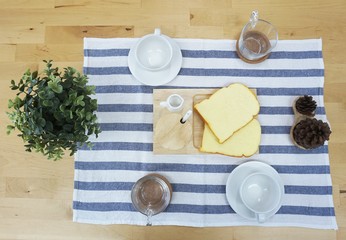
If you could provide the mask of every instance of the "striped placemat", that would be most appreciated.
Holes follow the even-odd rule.
[[[218,155],[153,155],[153,101],[152,97],[153,87],[140,84],[130,73],[127,62],[128,50],[136,43],[137,39],[104,39],[86,38],[84,42],[84,71],[89,76],[91,85],[96,85],[96,96],[99,105],[97,114],[103,131],[97,139],[91,138],[94,143],[93,150],[85,148],[79,150],[75,158],[75,184],[73,210],[73,221],[100,224],[132,224],[145,225],[146,217],[136,211],[131,203],[130,192],[132,186],[140,178],[149,173],[155,172],[164,175],[172,184],[174,193],[171,204],[164,213],[154,216],[152,220],[153,225],[214,226],[258,225],[256,222],[247,220],[235,213],[226,200],[225,185],[228,176],[236,166],[247,160]],[[239,82],[256,89],[261,108],[258,118],[262,127],[262,137],[259,153],[249,158],[263,161],[273,166],[279,173],[285,185],[285,193],[282,206],[278,213],[260,226],[293,226],[329,229],[337,229],[332,196],[332,188],[327,145],[311,151],[304,151],[294,146],[289,138],[289,131],[294,119],[291,106],[296,97],[305,94],[313,96],[318,106],[316,118],[326,121],[323,98],[324,68],[322,53],[322,41],[318,39],[287,41],[281,40],[268,60],[257,65],[246,64],[237,57],[235,50],[235,41],[225,40],[175,39],[181,48],[183,56],[183,66],[176,79],[160,88],[216,88]]]

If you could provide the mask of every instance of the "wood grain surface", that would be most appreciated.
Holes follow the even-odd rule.
[[[340,0],[264,0],[260,1],[250,0],[109,0],[99,1],[77,0],[0,0],[0,112],[0,239],[138,239],[221,239],[234,240],[287,239],[342,240],[346,239],[346,111],[346,49],[345,45],[346,31],[346,0]],[[231,227],[219,228],[198,228],[167,226],[155,227],[143,227],[124,225],[91,225],[72,222],[72,202],[74,165],[72,157],[66,156],[63,160],[56,162],[49,161],[39,154],[24,152],[23,141],[14,134],[7,136],[5,128],[9,121],[6,115],[8,99],[14,97],[9,88],[10,79],[18,80],[27,68],[42,70],[42,59],[53,59],[58,66],[73,66],[82,71],[83,59],[83,37],[138,37],[151,32],[156,27],[160,27],[164,33],[172,37],[183,38],[236,39],[243,25],[248,21],[250,12],[257,8],[263,18],[271,22],[277,27],[280,39],[298,39],[323,38],[323,54],[325,66],[325,101],[327,116],[333,131],[329,144],[331,172],[333,183],[333,193],[337,220],[339,231],[298,228]]]
[[[220,88],[210,89],[171,89],[153,89],[153,96],[153,153],[156,154],[208,154],[199,150],[202,145],[202,142],[205,122],[194,107],[198,103],[208,98]],[[160,106],[160,102],[165,102],[170,95],[177,94],[181,96],[184,100],[183,106],[182,110],[177,113],[171,112],[164,107]],[[185,124],[181,124],[180,121],[187,112],[188,110],[192,110],[192,114]],[[256,89],[250,89],[255,95],[257,94]]]
[[[218,89],[154,89],[153,94],[153,127],[154,131],[153,142],[153,150],[154,154],[204,154],[198,150],[202,142],[204,127],[204,122],[193,106],[197,103],[207,98]],[[173,113],[160,105],[161,102],[166,100],[171,94],[178,94],[184,99],[183,108],[179,113]],[[188,110],[192,110],[192,116],[187,120],[185,124],[180,124],[180,120],[185,115]],[[198,102],[194,101],[198,98]]]

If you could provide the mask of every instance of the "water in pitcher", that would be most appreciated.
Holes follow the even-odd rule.
[[[266,35],[258,31],[249,31],[244,34],[243,39],[245,48],[250,51],[257,54],[265,53],[270,49],[271,45],[269,40]]]

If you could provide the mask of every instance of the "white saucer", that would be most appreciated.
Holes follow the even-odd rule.
[[[133,76],[140,82],[146,85],[157,86],[165,84],[173,80],[178,74],[181,68],[182,64],[182,56],[181,49],[175,41],[168,37],[161,35],[167,38],[167,40],[171,43],[173,50],[173,54],[171,63],[164,69],[157,71],[149,71],[139,66],[135,59],[134,52],[134,45],[130,50],[128,58],[128,62],[129,68]]]
[[[226,196],[229,203],[233,210],[238,214],[243,217],[247,219],[256,221],[255,213],[248,209],[243,203],[240,197],[239,189],[241,184],[246,177],[250,174],[257,172],[266,173],[272,177],[277,180],[281,187],[282,197],[284,194],[284,186],[280,177],[278,173],[274,168],[267,164],[262,162],[256,161],[250,161],[240,165],[233,170],[229,176],[227,180],[226,187]],[[268,219],[274,215],[281,207],[281,202],[279,206],[269,213],[267,214],[266,219]]]

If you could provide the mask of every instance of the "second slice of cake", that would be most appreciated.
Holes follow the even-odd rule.
[[[222,143],[232,136],[237,131],[247,124],[259,113],[260,107],[259,103],[256,97],[249,88],[240,83],[236,83],[224,88],[223,88],[214,93],[211,97],[195,105],[195,108],[209,127],[216,137],[219,143]]]
[[[223,143],[219,143],[217,139],[206,123],[203,135],[202,145],[200,151],[204,152],[213,153],[218,153],[234,157],[249,157],[257,152],[258,150],[261,138],[261,128],[260,124],[257,119],[253,119],[245,126],[236,132],[229,138]]]

